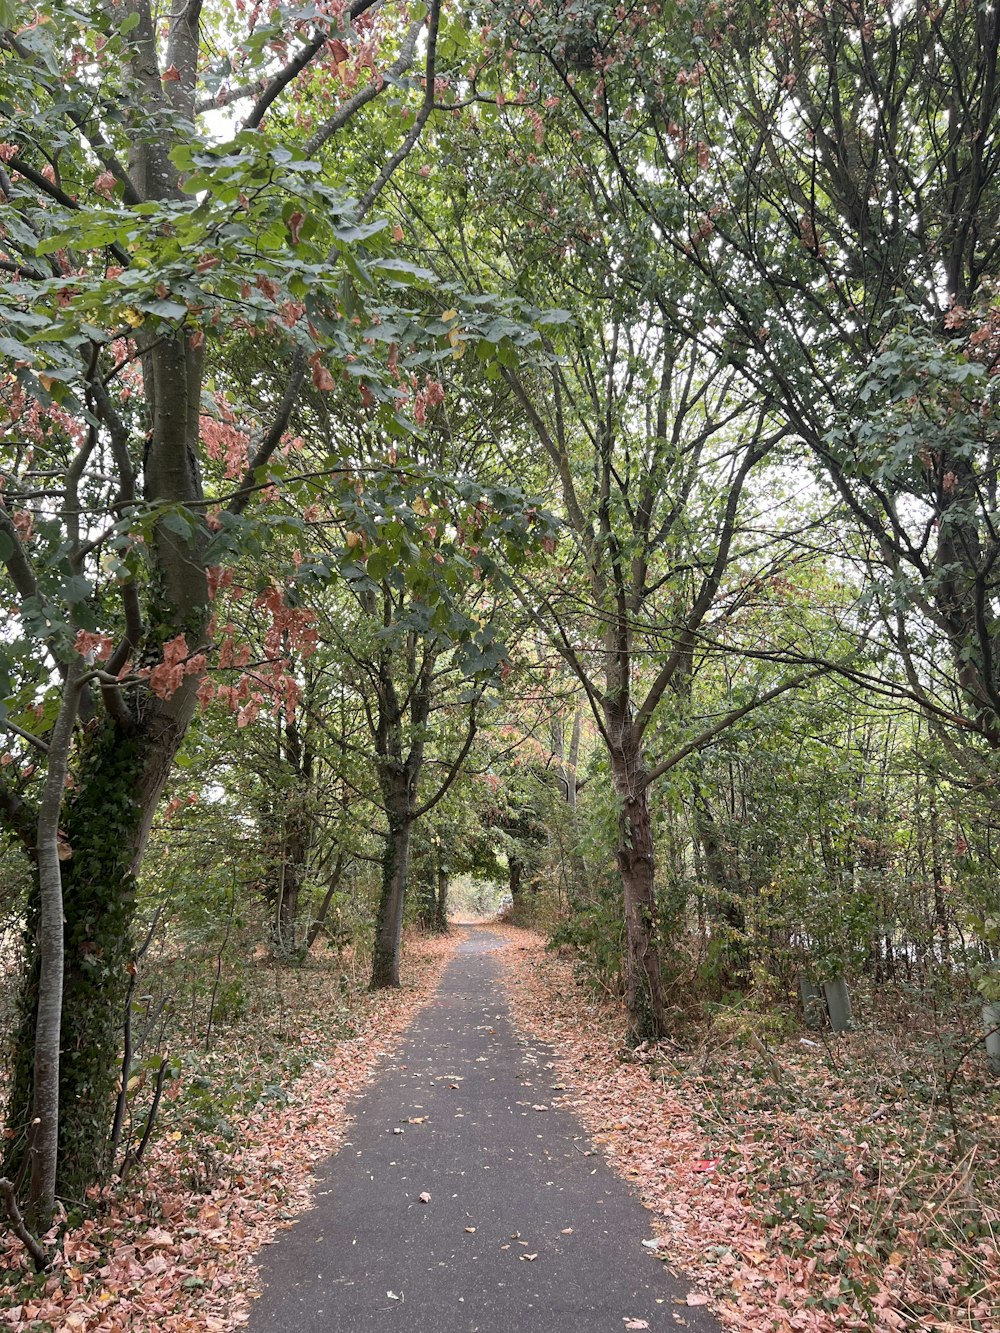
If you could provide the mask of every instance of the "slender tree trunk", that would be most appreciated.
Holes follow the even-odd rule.
[[[303,947],[303,953],[308,953],[311,949],[325,923],[326,918],[335,893],[339,886],[342,878],[347,859],[343,851],[340,851],[331,876],[327,885],[327,889],[322,902],[309,927]]]
[[[744,905],[745,895],[737,872],[732,868],[721,829],[700,787],[696,787],[694,794],[693,814],[696,837],[704,854],[704,868],[709,881],[716,892],[716,909],[727,930],[723,944],[722,981],[726,987],[745,989],[750,985],[750,967],[747,945]]]
[[[76,655],[68,667],[59,713],[50,739],[46,779],[39,809],[37,847],[38,887],[38,1001],[36,1010],[33,1073],[33,1112],[30,1136],[31,1172],[27,1209],[29,1225],[41,1232],[48,1229],[54,1212],[58,1164],[60,1059],[64,970],[64,943],[62,870],[60,852],[60,823],[70,747],[79,699],[79,682],[83,663]]]
[[[435,928],[437,909],[436,875],[431,867],[422,877],[419,886],[419,923],[422,928],[432,932]]]
[[[287,958],[295,952],[297,945],[297,927],[300,867],[289,859],[283,866],[276,905],[274,924],[274,936],[275,950],[280,958]]]
[[[376,925],[371,989],[396,987],[400,986],[400,953],[405,893],[408,877],[412,823],[408,813],[392,812],[390,816],[382,867],[382,885]]]
[[[940,950],[934,949],[935,958],[940,954],[939,961],[947,966],[950,962],[949,920],[944,888],[944,871],[941,847],[939,814],[933,781],[929,781],[929,833],[931,850],[935,933],[940,938]]]
[[[448,932],[447,906],[450,882],[448,869],[443,860],[439,859],[437,869],[437,897],[434,924],[435,931],[443,934]]]
[[[295,807],[287,818],[286,831],[280,850],[281,860],[275,901],[274,926],[274,947],[279,957],[289,958],[296,952],[300,895],[306,873],[309,850],[308,836],[305,818],[301,810]]]

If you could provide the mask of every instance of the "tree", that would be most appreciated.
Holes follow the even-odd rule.
[[[518,593],[524,606],[582,684],[608,755],[619,814],[617,850],[626,924],[626,998],[631,1038],[639,1041],[665,1033],[649,789],[661,775],[723,730],[726,719],[672,737],[663,750],[654,725],[707,630],[727,617],[719,595],[727,568],[739,550],[744,488],[785,431],[770,418],[768,399],[743,388],[720,352],[704,357],[696,335],[706,315],[685,269],[663,255],[642,214],[601,184],[601,169],[558,113],[536,120],[545,89],[503,97],[504,78],[519,78],[498,59],[494,98],[512,109],[501,126],[478,114],[453,133],[468,146],[456,159],[451,216],[440,217],[423,198],[408,198],[411,217],[423,231],[427,261],[471,286],[507,279],[534,302],[566,310],[572,318],[548,333],[552,362],[536,373],[502,361],[499,372],[524,420],[520,429],[508,425],[509,409],[496,425],[498,440],[521,458],[525,425],[539,447],[558,501],[566,538],[553,567]]]
[[[971,10],[962,0],[890,10],[844,2],[790,10],[759,0],[731,8],[695,3],[679,9],[677,23],[637,5],[616,10],[581,2],[560,13],[511,5],[520,47],[534,59],[541,93],[559,98],[591,155],[596,175],[619,191],[687,269],[713,310],[701,342],[773,398],[774,411],[809,452],[867,543],[871,573],[887,631],[907,664],[908,688],[952,738],[978,737],[993,749],[999,742],[993,598],[997,543],[991,503],[997,487],[993,380],[997,351],[996,285],[1000,103],[1000,20],[991,8]]]
[[[410,22],[405,7],[358,0],[317,16],[313,9],[277,10],[263,23],[214,43],[219,14],[196,2],[171,18],[163,35],[148,0],[120,7],[41,5],[21,27],[19,8],[5,6],[0,94],[19,114],[0,152],[4,196],[2,350],[13,363],[5,378],[5,507],[0,513],[0,551],[15,634],[5,645],[6,724],[18,747],[53,756],[51,726],[68,708],[79,715],[68,790],[59,818],[61,886],[48,865],[43,917],[51,922],[60,891],[67,930],[61,1007],[33,949],[25,982],[6,1166],[16,1174],[32,1156],[45,1158],[37,1177],[50,1180],[53,1105],[31,1130],[37,1014],[61,1010],[58,1193],[77,1198],[106,1170],[117,1036],[125,990],[134,881],[157,802],[192,715],[212,644],[211,571],[254,526],[248,513],[264,486],[282,483],[277,460],[296,398],[309,378],[323,392],[342,366],[395,416],[396,398],[378,349],[357,335],[366,305],[375,303],[395,262],[383,222],[364,219],[431,114],[441,6]],[[214,373],[244,333],[271,339],[275,369],[235,424],[212,394]],[[330,152],[339,134],[377,98],[389,96],[410,121],[366,178],[351,175],[366,163]],[[290,146],[265,124],[276,105],[306,83],[329,98],[329,114]],[[31,780],[12,783],[5,772],[0,793],[4,824],[35,851]],[[228,484],[206,495],[203,460],[222,433],[232,466]],[[410,336],[435,358],[439,339],[413,323]],[[49,1209],[48,1184],[30,1190],[41,1215]]]

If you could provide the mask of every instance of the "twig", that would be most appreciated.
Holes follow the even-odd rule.
[[[215,976],[213,986],[208,1020],[205,1037],[205,1050],[209,1047],[214,1020],[214,1016],[219,985],[221,978],[223,956],[230,935],[235,909],[236,870],[234,865],[232,880],[230,908],[223,940],[218,951]]]
[[[124,1022],[124,1046],[122,1064],[121,1085],[117,1101],[111,1139],[111,1153],[112,1157],[117,1153],[123,1127],[128,1098],[128,1083],[133,1053],[132,1030],[132,1004],[138,978],[138,964],[150,946],[162,913],[163,908],[158,908],[155,914],[144,942],[136,953],[131,965],[128,990],[125,1003]]]
[[[143,1135],[135,1152],[128,1151],[122,1165],[120,1175],[121,1181],[125,1180],[133,1167],[140,1164],[142,1160],[154,1127],[163,1090],[166,1073],[169,1063],[168,1057],[163,1057],[158,1070],[154,1094],[144,1129]]]
[[[42,1246],[27,1228],[18,1204],[13,1183],[6,1177],[0,1177],[0,1196],[4,1201],[11,1228],[25,1246],[32,1258],[38,1271],[42,1271],[48,1266],[49,1258]]]

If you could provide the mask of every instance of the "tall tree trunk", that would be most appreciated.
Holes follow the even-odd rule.
[[[630,725],[616,726],[617,744],[611,755],[614,786],[619,805],[617,861],[622,878],[626,929],[625,979],[628,1038],[634,1044],[663,1037],[667,1029],[662,983],[657,910],[654,881],[655,863],[652,826],[645,775],[642,771],[638,742]]]
[[[145,746],[140,735],[124,736],[110,720],[84,740],[75,768],[76,784],[64,803],[62,825],[72,856],[61,864],[65,940],[59,1100],[60,1118],[57,1194],[79,1202],[90,1185],[102,1178],[109,1168],[110,1131],[120,1073],[117,1058],[132,951],[131,936],[135,890],[133,867],[141,848],[144,810],[136,796],[147,776]],[[34,1100],[33,1054],[38,1036],[37,1013],[40,977],[39,947],[34,935],[39,917],[39,892],[37,883],[29,909],[30,928],[7,1122],[16,1135],[7,1145],[5,1168],[12,1175],[23,1170],[27,1128]]]
[[[59,713],[49,742],[48,763],[37,828],[38,918],[38,1000],[36,1013],[33,1070],[33,1113],[30,1134],[31,1175],[28,1198],[28,1224],[40,1232],[49,1229],[55,1205],[58,1160],[60,1059],[64,973],[64,914],[62,881],[60,823],[70,747],[78,706],[82,660],[75,655],[67,670]]]
[[[73,856],[62,865],[65,954],[60,1072],[60,1118],[57,1193],[65,1199],[84,1200],[87,1188],[104,1177],[110,1166],[110,1134],[119,1076],[117,1056],[132,951],[131,932],[135,899],[135,880],[161,795],[197,703],[198,676],[191,675],[165,700],[143,686],[105,689],[108,714],[83,739],[75,765],[76,785],[63,804],[63,826]],[[145,498],[151,502],[199,503],[202,493],[196,454],[202,355],[188,352],[184,338],[162,341],[143,362],[152,427],[146,458]],[[156,569],[141,642],[127,643],[114,670],[123,669],[130,654],[149,665],[162,661],[164,642],[183,632],[191,654],[200,650],[209,611],[203,555],[208,530],[196,525],[186,538],[158,524],[154,540]],[[33,1055],[35,1047],[40,962],[37,941],[29,936],[7,1122],[16,1134],[4,1148],[7,1173],[22,1172],[34,1097]],[[38,928],[40,891],[37,879],[28,913],[30,934]]]
[[[277,884],[274,893],[274,917],[273,921],[274,949],[279,958],[289,958],[297,951],[299,903],[302,887],[306,877],[309,847],[307,822],[300,803],[302,794],[298,791],[291,796],[292,810],[286,813],[285,835],[281,842]]]
[[[934,949],[935,958],[946,965],[950,963],[949,919],[944,889],[944,871],[940,832],[940,820],[933,779],[929,783],[929,832],[931,851],[935,934],[940,938],[940,949]]]
[[[408,811],[402,812],[390,812],[382,865],[382,885],[376,925],[371,988],[375,989],[400,986],[400,952],[405,894],[408,877],[412,823]]]

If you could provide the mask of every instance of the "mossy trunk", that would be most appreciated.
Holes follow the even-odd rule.
[[[65,803],[63,825],[72,854],[62,865],[65,947],[59,1092],[60,1119],[56,1195],[67,1202],[83,1201],[88,1187],[104,1179],[109,1170],[110,1133],[120,1076],[118,1057],[131,958],[135,889],[132,867],[142,822],[142,809],[136,795],[141,786],[144,747],[138,737],[123,737],[110,723],[86,740],[75,787]],[[37,940],[38,902],[36,885],[29,905],[25,970],[21,978],[20,1013],[6,1125],[15,1135],[8,1141],[3,1171],[17,1181],[27,1168],[28,1131],[31,1118],[39,972]]]

